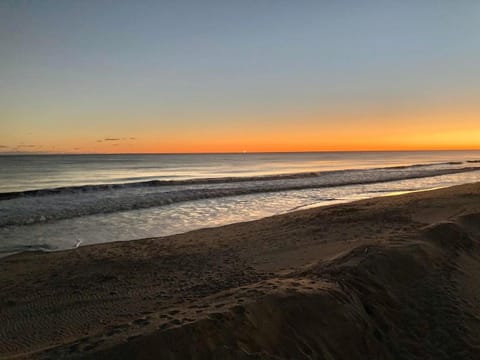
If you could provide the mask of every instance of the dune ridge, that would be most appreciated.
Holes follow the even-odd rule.
[[[480,182],[439,190],[365,200],[353,203],[299,211],[256,221],[197,231],[164,238],[90,246],[64,252],[19,254],[0,260],[0,353],[3,358],[188,359],[473,359],[480,357]]]

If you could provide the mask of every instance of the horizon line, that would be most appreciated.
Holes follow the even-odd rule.
[[[230,151],[224,152],[151,152],[118,152],[114,153],[100,152],[23,152],[0,152],[0,156],[21,155],[101,155],[185,155],[232,154],[242,155],[253,154],[280,154],[303,153],[347,153],[378,152],[426,152],[459,151],[480,151],[480,148],[475,148],[471,149],[407,149],[381,150],[383,149],[375,150],[323,150],[301,151],[240,151],[234,152]]]

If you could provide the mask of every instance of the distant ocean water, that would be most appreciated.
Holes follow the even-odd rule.
[[[54,250],[70,248],[86,244],[168,235],[202,227],[213,226],[254,219],[298,209],[337,203],[398,192],[420,190],[471,182],[480,181],[480,151],[427,151],[423,152],[348,152],[304,153],[206,154],[88,155],[0,155],[0,255],[25,250]]]

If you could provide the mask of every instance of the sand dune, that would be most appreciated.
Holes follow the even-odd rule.
[[[432,191],[367,200],[341,205],[300,211],[256,221],[197,231],[164,238],[96,245],[58,253],[23,253],[0,260],[0,353],[3,358],[201,359],[480,359],[480,183]]]

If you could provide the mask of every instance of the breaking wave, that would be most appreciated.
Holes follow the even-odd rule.
[[[0,194],[0,226],[24,225],[97,214],[101,214],[162,206],[182,202],[253,194],[344,186],[369,184],[478,171],[480,166],[461,166],[463,162],[445,162],[447,163],[424,164],[381,168],[344,170],[249,177],[235,177],[185,180],[154,180],[150,181],[118,184],[78,186],[5,193]]]

